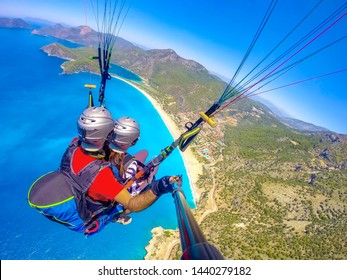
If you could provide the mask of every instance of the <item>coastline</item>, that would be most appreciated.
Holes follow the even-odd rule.
[[[178,230],[166,230],[161,227],[156,227],[151,230],[152,236],[148,244],[145,248],[147,253],[144,257],[145,260],[168,260],[170,256],[173,247],[180,244]],[[179,151],[183,160],[187,174],[195,206],[200,196],[200,192],[196,185],[199,178],[199,174],[203,174],[203,166],[194,155],[190,147],[188,147],[183,154],[181,151]],[[167,113],[166,113],[158,102],[144,90],[132,83],[116,75],[115,78],[119,79],[132,86],[147,98],[158,113],[168,129],[173,138],[176,139],[183,133],[179,129],[176,124]]]
[[[188,177],[193,197],[194,203],[199,199],[200,194],[196,184],[199,178],[199,174],[203,174],[203,166],[197,159],[190,148],[189,146],[184,153],[179,151],[182,157]],[[135,88],[140,92],[150,101],[152,105],[158,113],[168,129],[173,138],[177,139],[182,133],[170,116],[166,113],[158,102],[144,90],[135,85],[127,80],[119,77],[120,76],[113,76],[118,79],[119,79]]]

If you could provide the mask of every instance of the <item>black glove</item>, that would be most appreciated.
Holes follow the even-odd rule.
[[[165,176],[160,179],[152,182],[151,188],[154,194],[159,197],[160,196],[163,194],[167,193],[171,193],[173,191],[173,187],[175,183],[176,183],[179,188],[182,184],[182,176]]]
[[[170,181],[170,176],[165,176],[160,179],[152,182],[151,188],[154,194],[159,197],[160,196],[163,194],[167,193],[171,193],[173,190],[173,185]]]

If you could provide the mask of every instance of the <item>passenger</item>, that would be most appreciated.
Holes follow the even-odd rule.
[[[116,167],[115,173],[124,183],[131,179],[138,171],[140,169],[144,167],[143,163],[136,158],[127,153],[128,149],[136,144],[140,137],[140,129],[139,125],[136,120],[129,117],[121,117],[115,121],[115,126],[110,138],[110,150],[117,154],[113,156],[114,160],[111,162],[112,166]],[[157,168],[155,168],[146,176],[142,180],[134,182],[128,190],[133,196],[139,193],[153,180],[154,176],[157,171]],[[140,152],[145,153],[147,158],[148,151],[142,151]]]
[[[128,149],[136,144],[140,136],[140,127],[136,120],[129,117],[121,117],[115,121],[115,126],[110,138],[110,162],[114,170],[115,175],[125,184],[140,170],[138,169],[143,167],[143,163],[127,153]],[[135,182],[128,188],[128,192],[133,196],[138,194],[151,183],[157,170],[156,166],[150,173],[145,175],[141,180]],[[123,224],[127,224],[131,222],[131,217],[127,216],[125,210],[115,221]]]

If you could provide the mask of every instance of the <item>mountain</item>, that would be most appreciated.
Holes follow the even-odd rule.
[[[55,24],[53,25],[45,26],[39,29],[34,29],[32,32],[33,34],[45,36],[52,36],[61,39],[84,45],[92,44],[93,45],[97,44],[98,40],[98,33],[93,30],[89,27],[85,26],[75,27],[66,27],[60,24]]]
[[[291,116],[284,111],[284,110],[279,108],[270,101],[260,96],[252,96],[251,99],[255,100],[265,105],[277,116],[281,118],[286,118],[286,117],[290,118],[293,116]]]
[[[151,93],[170,107],[168,109],[173,115],[179,112],[183,112],[195,110],[203,110],[210,106],[212,100],[216,100],[227,85],[224,78],[217,74],[211,73],[202,65],[195,61],[182,58],[173,49],[154,49],[146,50],[135,45],[121,38],[118,38],[115,50],[113,51],[112,62],[132,71],[142,77],[151,88],[158,89]],[[85,26],[73,27],[67,27],[60,24],[56,24],[33,30],[33,33],[38,35],[51,36],[77,43],[85,45],[92,45],[96,47],[98,43],[98,33],[90,28]],[[63,68],[65,73],[80,71],[89,71],[90,67],[90,61],[88,67],[83,67],[86,54],[83,49],[69,50],[65,47],[61,45],[56,44],[42,49],[48,53],[71,61],[64,63]],[[298,120],[289,117],[269,102],[261,98],[253,98],[266,105],[283,123],[292,128],[304,131],[325,131],[328,129],[323,128]],[[98,65],[94,60],[93,71],[98,72]]]
[[[318,131],[329,131],[329,130],[323,127],[317,126],[313,124],[302,121],[297,119],[285,117],[282,117],[281,119],[283,123],[292,128],[302,131],[313,131],[311,132]]]
[[[62,46],[57,43],[52,43],[41,48],[42,50],[51,56],[54,56],[68,60],[74,60],[78,57],[72,53],[68,48]]]
[[[32,29],[32,26],[23,20],[19,18],[7,18],[1,17],[0,20],[0,27],[14,28],[31,29]]]
[[[204,67],[196,61],[184,59],[177,55],[175,51],[170,49],[162,50],[155,49],[149,50],[144,50],[121,38],[117,38],[117,43],[115,49],[113,50],[111,62],[130,70],[142,77],[151,88],[155,89],[152,94],[169,104],[173,112],[184,111],[189,111],[193,108],[197,110],[204,110],[211,102],[211,100],[215,100],[225,87],[226,83],[212,74]],[[85,26],[73,27],[70,28],[57,24],[53,26],[47,26],[34,30],[33,34],[48,36],[53,36],[58,38],[85,45],[92,45],[95,49],[98,43],[98,33],[90,28]],[[64,73],[72,73],[83,70],[89,71],[88,68],[82,66],[86,58],[90,56],[86,53],[86,49],[82,48],[69,49],[56,43],[53,47],[45,47],[44,50],[51,55],[57,55],[58,53],[64,53],[64,58],[71,57],[75,57],[63,64]],[[92,64],[92,71],[99,72],[97,61],[88,62],[88,65]],[[54,49],[54,54],[49,52]],[[97,54],[96,48],[93,52]],[[61,48],[60,52],[56,48]],[[203,94],[204,98],[199,97]],[[69,52],[70,56],[65,54]],[[110,70],[112,74],[112,67]]]
[[[98,32],[94,31],[94,30],[87,26],[70,27],[59,24],[52,25],[48,25],[38,29],[34,29],[32,32],[33,34],[45,36],[52,36],[60,39],[65,40],[87,46],[91,45],[92,46],[97,46],[99,42],[98,41]],[[120,49],[135,46],[127,41],[119,37],[117,39],[117,45]]]
[[[231,78],[225,77],[226,76],[220,74],[216,72],[211,71],[211,74],[216,75],[214,76],[218,77],[223,81],[227,83],[230,83],[228,82],[232,79]]]
[[[57,23],[46,20],[38,18],[26,17],[22,19],[33,27],[35,29],[40,28],[44,26],[51,26],[56,24]],[[62,24],[64,26],[68,26],[63,24]]]
[[[116,47],[113,52],[112,58],[112,62],[132,71],[142,77],[150,87],[158,90],[151,93],[161,100],[166,104],[170,104],[168,110],[172,110],[171,114],[194,110],[202,110],[211,105],[211,100],[217,99],[226,86],[228,80],[218,74],[209,72],[205,67],[195,61],[182,58],[172,49],[154,49],[146,50],[123,39],[118,36]],[[98,47],[98,33],[89,27],[85,26],[71,27],[61,24],[55,24],[43,20],[35,19],[30,20],[43,23],[44,26],[33,30],[32,33],[37,35],[50,36],[87,46]],[[51,55],[60,57],[69,60],[63,64],[64,73],[72,73],[80,71],[90,71],[91,66],[93,72],[100,72],[96,61],[86,63],[86,58],[90,56],[84,48],[73,49],[69,49],[59,44],[53,44],[42,48],[42,50]],[[254,99],[264,104],[287,126],[302,131],[326,131],[328,129],[292,118],[263,98],[255,97]],[[21,19],[16,19],[0,18],[0,25],[25,28],[31,28],[31,26]],[[93,51],[97,55],[97,49]],[[174,106],[178,104],[181,106]]]
[[[256,96],[251,98],[263,104],[268,107],[270,111],[276,115],[281,121],[284,124],[291,128],[296,129],[300,131],[314,132],[317,131],[317,132],[322,131],[329,131],[329,130],[323,127],[317,126],[313,124],[305,122],[304,121],[293,118],[290,116],[285,112],[269,101],[261,97]]]

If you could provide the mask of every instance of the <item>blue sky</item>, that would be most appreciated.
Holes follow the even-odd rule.
[[[172,48],[183,58],[196,60],[212,72],[231,78],[239,65],[271,1],[267,0],[255,0],[243,1],[235,0],[223,1],[219,0],[211,1],[204,0],[148,1],[133,0],[131,8],[119,35],[132,42],[151,48]],[[340,133],[347,133],[347,93],[344,82],[347,77],[347,71],[337,74],[258,95],[269,100],[292,116],[330,129]],[[37,17],[73,25],[89,25],[95,28],[95,20],[88,0],[73,1],[63,0],[0,0],[0,16]],[[242,79],[320,0],[280,0],[253,50],[236,80]],[[268,89],[274,88],[347,68],[347,39],[311,57],[269,85]],[[344,4],[344,0],[323,0],[312,15],[303,24],[282,46],[282,52],[292,45]],[[347,15],[340,20],[292,59],[289,63],[309,54],[347,34]]]

